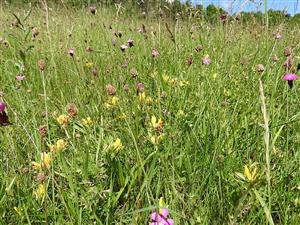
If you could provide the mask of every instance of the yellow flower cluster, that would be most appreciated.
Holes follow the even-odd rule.
[[[67,142],[65,140],[61,139],[57,140],[57,141],[55,145],[49,145],[50,152],[55,153],[57,153],[63,149],[66,148],[67,144]]]
[[[189,81],[185,80],[181,80],[176,78],[171,78],[171,77],[167,75],[163,75],[163,80],[171,86],[174,87],[178,85],[178,86],[182,87],[190,84]]]
[[[141,104],[150,104],[154,101],[153,100],[150,96],[147,96],[145,92],[140,93],[138,95],[138,99]]]
[[[150,138],[151,143],[155,145],[159,143],[163,137],[162,131],[163,127],[163,120],[161,118],[157,119],[156,116],[152,116],[149,124],[150,128],[148,133]]]
[[[45,168],[49,169],[51,165],[52,159],[52,157],[50,153],[47,153],[43,152],[40,154],[41,158],[40,163],[36,162],[32,162],[32,168],[36,170],[42,170],[40,169]]]
[[[85,66],[88,68],[92,68],[94,66],[93,62],[86,61]]]
[[[89,126],[93,125],[94,122],[93,121],[91,118],[92,117],[86,117],[88,118],[83,118],[82,121],[83,124],[87,126]]]
[[[123,149],[123,146],[121,141],[120,138],[117,138],[113,143],[112,145],[114,150],[115,150],[116,154],[117,153],[122,149]]]
[[[64,126],[68,124],[70,119],[69,116],[63,114],[63,115],[58,116],[56,120],[57,120],[57,121],[60,125]]]
[[[105,107],[109,109],[115,108],[118,104],[119,102],[119,98],[115,96],[111,97],[105,104]]]
[[[252,170],[250,165],[250,169],[246,164],[244,167],[244,176],[251,182],[253,182],[257,177],[257,167],[253,165],[252,164],[253,169]]]

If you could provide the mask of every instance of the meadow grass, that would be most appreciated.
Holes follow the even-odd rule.
[[[176,224],[300,224],[299,136],[300,132],[299,113],[299,86],[295,80],[292,90],[282,78],[288,70],[282,66],[287,58],[283,51],[288,46],[292,49],[293,67],[299,62],[299,27],[283,24],[271,27],[259,24],[244,25],[238,21],[233,21],[212,25],[202,20],[179,19],[175,21],[158,17],[145,18],[137,14],[126,16],[116,9],[100,8],[94,16],[88,9],[73,9],[53,7],[47,11],[33,7],[31,14],[24,20],[30,8],[26,6],[20,8],[0,6],[0,100],[7,104],[6,112],[12,122],[10,126],[0,126],[1,169],[0,174],[0,224],[150,224],[150,213],[159,207],[168,208]],[[121,51],[120,46],[132,38],[134,46]],[[16,19],[12,13],[16,14],[22,24],[17,27],[10,24]],[[208,65],[202,64],[202,58],[207,55],[212,62]],[[40,34],[33,38],[32,27],[36,27]],[[18,81],[15,77],[22,72],[26,79]],[[283,39],[274,39],[276,32],[282,33]],[[156,58],[152,56],[153,48],[160,53]],[[198,52],[194,48],[200,45],[204,48]],[[137,32],[143,25],[146,32]],[[68,53],[74,47],[74,56]],[[63,140],[61,148],[56,143]],[[165,203],[159,204],[161,197]]]

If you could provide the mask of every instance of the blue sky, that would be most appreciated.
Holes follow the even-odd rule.
[[[264,0],[191,0],[192,3],[197,4],[202,4],[205,6],[212,4],[219,6],[220,6],[230,13],[234,13],[238,11],[250,11],[264,11]],[[300,0],[298,0],[298,4],[297,5],[297,0],[267,0],[267,7],[270,8],[278,10],[287,10],[289,14],[293,15],[297,13],[300,13]]]

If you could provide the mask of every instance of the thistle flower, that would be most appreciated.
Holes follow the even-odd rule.
[[[0,101],[0,112],[3,112],[6,108],[6,104],[5,103]]]
[[[297,79],[298,79],[298,75],[290,73],[286,74],[285,74],[283,78],[283,80],[288,81],[288,84],[291,89],[293,86],[293,81]]]

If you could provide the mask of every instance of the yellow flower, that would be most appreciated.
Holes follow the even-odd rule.
[[[111,101],[106,102],[105,105],[107,108],[113,108],[117,106],[118,104],[119,98],[115,96],[114,96],[109,100]]]
[[[82,119],[82,123],[85,125],[90,126],[88,125],[93,125],[93,119],[92,121],[91,117],[86,117],[88,118]]]
[[[117,106],[119,99],[118,97],[114,96],[113,96],[111,100],[111,104],[114,106]]]
[[[162,135],[156,136],[158,135],[150,135],[150,139],[151,143],[155,145],[159,143],[162,138]]]
[[[50,154],[48,153],[43,152],[42,154],[41,152],[41,166],[46,168],[50,168],[51,162],[52,162],[52,158]]]
[[[141,104],[151,104],[153,101],[152,97],[148,96],[147,96],[145,92],[140,93],[138,95],[138,99]]]
[[[59,139],[58,141],[57,139],[56,146],[56,150],[59,151],[63,149],[67,146],[67,142],[65,140],[61,139]]]
[[[31,164],[33,169],[36,170],[41,170],[41,164],[36,162],[32,162]]]
[[[251,166],[250,165],[250,169],[246,164],[244,167],[244,175],[248,180],[252,182],[253,181],[256,179],[257,175],[257,168],[255,165],[253,170],[250,170]]]
[[[146,95],[144,91],[143,93],[139,93],[138,98],[140,102],[145,102],[146,98]]]
[[[163,120],[162,119],[156,120],[158,119],[154,116],[152,116],[151,119],[151,126],[156,129],[159,129],[157,128],[161,129],[163,126]]]
[[[39,198],[43,198],[45,196],[46,192],[46,186],[43,184],[39,184],[37,190],[35,192],[36,197]]]
[[[123,147],[123,146],[121,141],[118,137],[113,144],[113,147],[116,152],[119,152]]]
[[[179,82],[179,86],[182,87],[188,85],[189,85],[189,81],[184,80],[180,80]]]
[[[69,116],[65,115],[60,115],[60,116],[56,118],[58,119],[56,119],[59,124],[62,125],[66,125],[69,121]]]
[[[85,64],[86,67],[88,68],[92,68],[94,64],[92,63],[94,62],[88,62],[88,60]]]
[[[164,74],[163,76],[163,80],[166,82],[168,82],[170,80],[170,76]]]

